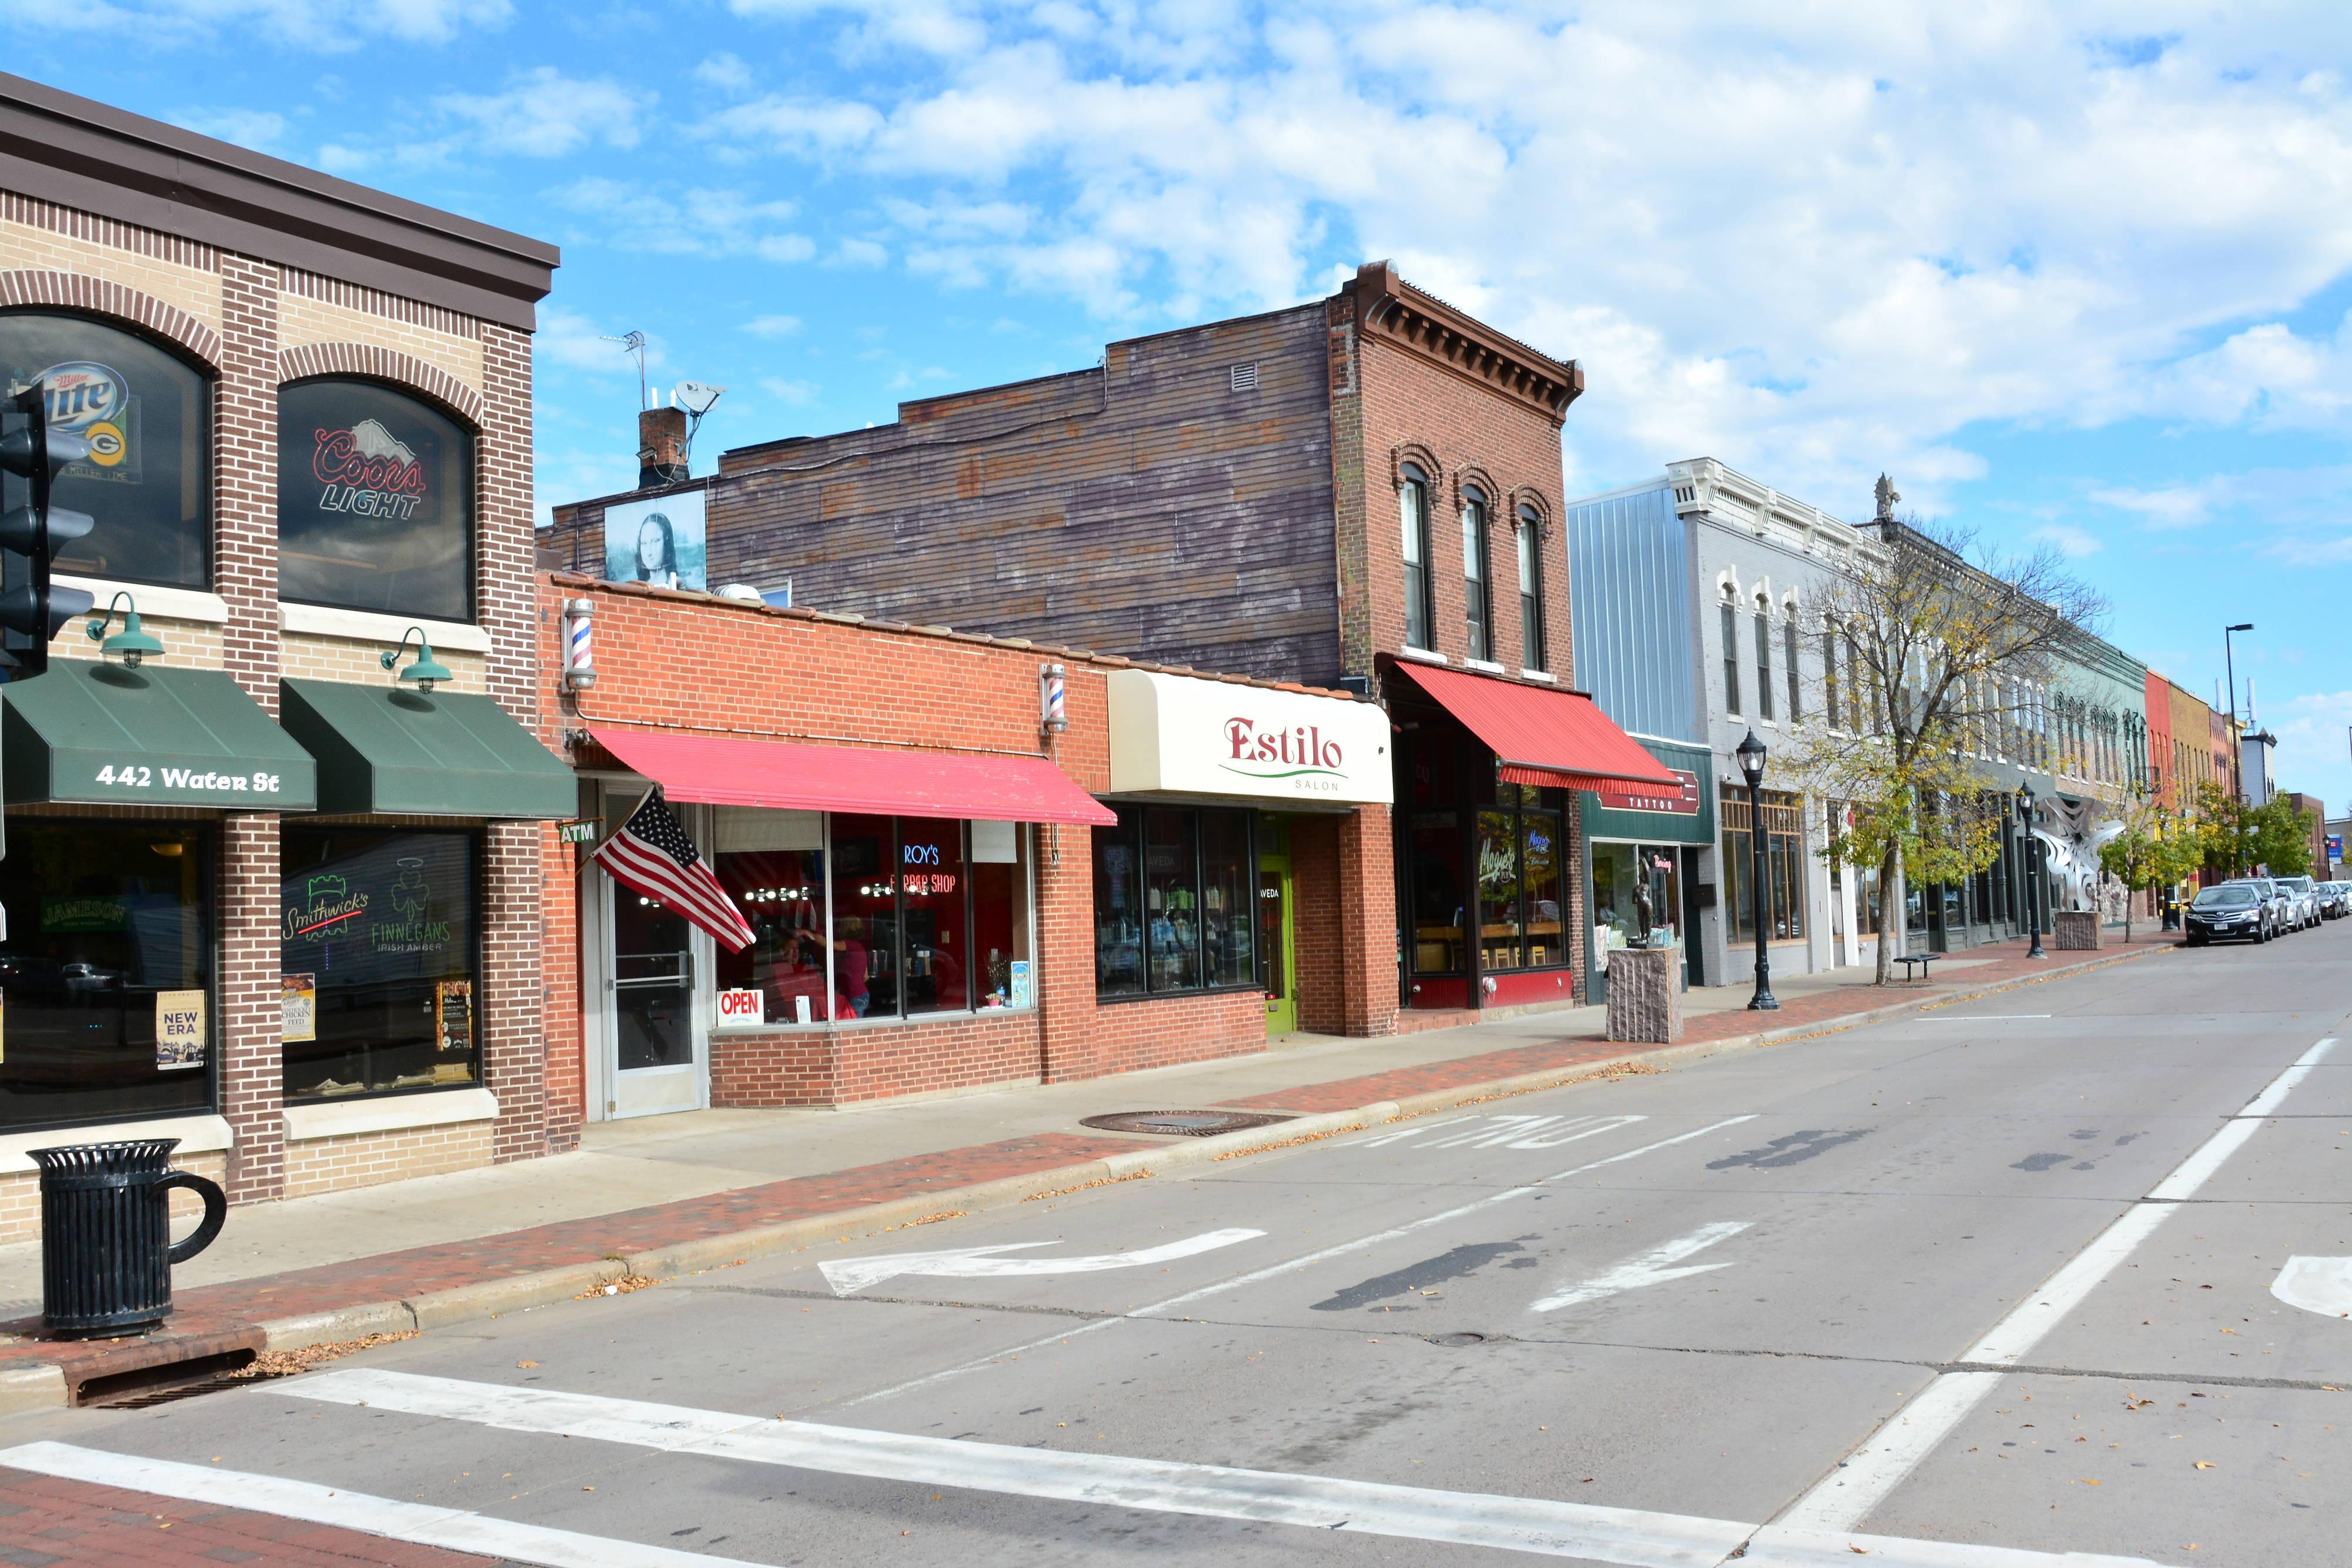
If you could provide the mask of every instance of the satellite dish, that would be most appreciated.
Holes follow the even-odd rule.
[[[681,382],[676,389],[675,395],[677,402],[687,411],[697,415],[706,414],[728,388],[692,382]]]

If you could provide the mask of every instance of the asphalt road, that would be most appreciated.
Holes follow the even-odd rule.
[[[612,1564],[710,1558],[760,1563],[1483,1563],[1536,1553],[1606,1563],[2032,1563],[2072,1552],[2200,1565],[2345,1563],[2352,1463],[2352,939],[2351,922],[2263,947],[2178,952],[1903,1020],[1644,1075],[1507,1100],[1205,1167],[1203,1176],[1121,1183],[432,1335],[290,1378],[143,1410],[66,1412],[0,1428],[4,1461],[260,1508],[375,1510],[383,1528],[524,1560]]]

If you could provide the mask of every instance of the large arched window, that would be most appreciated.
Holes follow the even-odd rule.
[[[472,620],[474,442],[469,431],[429,402],[376,382],[322,378],[287,386],[279,393],[278,597],[286,601],[458,622]]]
[[[1407,646],[1426,650],[1433,648],[1432,631],[1433,620],[1429,567],[1429,480],[1417,465],[1406,464],[1402,466],[1400,490],[1402,565],[1406,620],[1405,639]]]
[[[1463,487],[1462,520],[1468,657],[1491,663],[1493,656],[1491,570],[1487,525],[1488,508],[1486,494],[1476,486]]]
[[[211,471],[209,402],[206,376],[148,340],[89,318],[44,311],[0,311],[0,391],[11,392],[38,382],[45,388],[50,426],[89,441],[90,456],[60,471],[51,497],[56,505],[90,514],[96,520],[90,534],[58,552],[59,570],[117,580],[199,589],[208,587]]]

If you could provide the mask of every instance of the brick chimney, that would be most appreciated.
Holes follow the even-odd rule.
[[[639,421],[639,475],[636,486],[641,489],[684,481],[689,476],[686,453],[688,417],[682,409],[667,406],[641,411]]]

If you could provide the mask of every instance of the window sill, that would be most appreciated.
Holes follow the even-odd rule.
[[[1192,988],[1162,992],[1115,995],[1097,993],[1097,1005],[1102,1007],[1145,1003],[1192,1000],[1212,997],[1230,997],[1245,994],[1264,995],[1262,986],[1255,980],[1244,985]]]
[[[1038,1010],[1033,1006],[935,1011],[902,1017],[894,1015],[834,1019],[814,1019],[805,1025],[788,1020],[773,1020],[761,1024],[713,1025],[712,1038],[730,1040],[756,1034],[812,1032],[823,1030],[917,1026],[934,1023],[980,1020],[1002,1017],[1029,1017]]]
[[[215,593],[187,589],[130,583],[58,572],[52,580],[58,585],[81,589],[91,593],[97,605],[104,608],[117,591],[130,594],[143,616],[226,625],[229,617],[225,599]]]
[[[1557,684],[1557,676],[1550,672],[1529,668],[1522,668],[1520,674],[1523,679],[1546,684]]]
[[[330,1103],[289,1104],[283,1108],[284,1138],[290,1143],[376,1132],[446,1125],[494,1119],[499,1110],[495,1096],[485,1088],[373,1095]]]
[[[1503,674],[1507,673],[1505,666],[1501,664],[1486,660],[1465,658],[1464,662],[1465,667],[1496,674]]]
[[[1442,665],[1449,664],[1447,656],[1434,651],[1417,648],[1407,645],[1399,647],[1395,652],[1398,657],[1409,660]]]
[[[394,645],[412,626],[419,629],[439,649],[487,653],[490,649],[490,634],[479,625],[371,612],[281,601],[278,608],[282,632],[333,636]]]
[[[182,1116],[135,1122],[95,1124],[0,1134],[0,1174],[37,1171],[38,1167],[29,1156],[30,1149],[176,1136],[181,1142],[173,1155],[222,1151],[234,1147],[234,1133],[226,1120],[215,1114],[193,1113]]]

